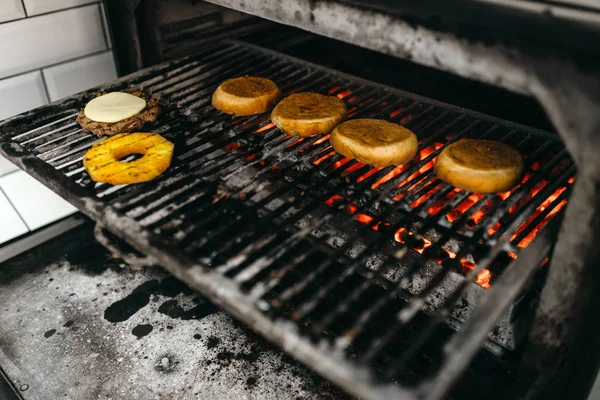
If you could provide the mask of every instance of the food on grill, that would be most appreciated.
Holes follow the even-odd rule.
[[[171,162],[174,146],[170,141],[155,133],[142,133],[138,132],[129,134],[118,134],[92,146],[85,156],[83,161],[84,167],[93,181],[107,183],[115,185],[146,182],[156,178],[168,168]],[[142,154],[141,158],[128,162],[119,161],[125,157],[134,154]]]
[[[437,158],[434,170],[438,177],[448,184],[471,192],[486,193],[503,192],[509,190],[519,182],[524,166],[523,160],[519,152],[506,144],[500,142],[489,140],[461,139],[443,149]]]
[[[262,113],[266,112],[272,108],[279,98],[280,92],[276,84],[272,81],[265,78],[248,76],[244,76],[226,80],[217,88],[212,97],[212,105],[219,110],[228,114],[234,114],[238,116],[245,116]]]
[[[363,163],[379,167],[404,164],[414,157],[418,148],[418,140],[414,133],[400,125],[383,120],[373,119],[354,119],[343,123],[335,128],[331,134],[330,143],[337,152],[347,157],[353,158]]]
[[[346,118],[347,110],[344,102],[336,96],[327,96],[316,93],[304,92],[290,95],[277,104],[272,113],[271,118],[272,122],[282,131],[290,135],[308,137],[328,133]]]
[[[89,102],[84,109],[80,111],[76,120],[85,132],[92,132],[100,137],[105,136],[110,136],[122,133],[133,132],[142,128],[147,124],[155,122],[157,120],[160,110],[159,100],[155,98],[150,99],[144,92],[138,91],[132,93],[114,92],[106,94],[102,94]]]

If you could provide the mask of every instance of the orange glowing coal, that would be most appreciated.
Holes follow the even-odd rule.
[[[354,219],[364,224],[368,225],[375,221],[375,218],[363,213],[359,213]],[[335,195],[325,201],[325,204],[331,207],[335,206],[336,201],[343,198],[341,197],[343,196]],[[356,213],[359,208],[353,204],[348,204],[346,208],[349,215],[352,215]],[[391,225],[387,222],[379,222],[370,228],[376,231],[380,229],[381,225],[387,226]]]
[[[240,148],[241,146],[240,144],[236,142],[233,142],[226,145],[225,144],[225,149],[229,151],[232,151]]]
[[[491,272],[487,269],[483,268],[478,274],[474,282],[486,289],[491,289],[490,280],[491,282]],[[467,273],[476,268],[476,264],[473,263],[465,259],[461,259],[461,265],[464,272]]]
[[[314,165],[318,165],[320,164],[327,159],[331,157],[337,152],[334,151],[332,151],[324,155],[318,159],[313,162]]]
[[[266,125],[253,131],[253,135],[254,134],[266,131],[275,127],[275,124],[272,122],[271,122]]]
[[[537,225],[534,229],[517,244],[518,247],[523,248],[527,247],[536,236],[540,229],[542,229],[552,217],[562,210],[567,203],[568,200],[564,199],[554,206],[553,209],[545,216],[542,222]],[[555,201],[566,189],[566,187],[560,187],[549,197],[541,204],[537,207],[535,211],[528,220],[528,221],[520,226],[511,237],[511,241],[515,239],[524,229],[528,227],[529,223],[534,219]]]
[[[535,237],[538,231],[545,226],[548,221],[565,207],[567,200],[556,201],[567,188],[568,184],[565,184],[544,200],[521,226],[510,236],[513,241],[527,229],[529,233],[517,244],[518,248],[525,248]],[[471,228],[481,223],[485,217],[493,211],[495,206],[515,193],[541,169],[546,161],[534,162],[524,175],[520,184],[509,191],[495,194],[489,201],[472,214],[467,222],[467,227]],[[395,188],[403,188],[403,193],[397,195],[393,200],[398,201],[418,185],[423,184],[420,188],[434,181],[429,173],[434,165],[434,158],[419,166],[419,169],[399,183],[394,183]],[[373,183],[370,189],[375,189],[400,175],[417,163],[422,162],[442,147],[442,143],[437,142],[420,150],[414,161],[394,168]],[[560,164],[552,170],[547,179],[543,179],[538,182],[508,210],[509,214],[518,212],[542,191],[555,177],[571,165],[567,162]],[[483,198],[483,194],[473,193],[444,216],[450,223],[456,221]],[[356,204],[347,204],[344,208],[354,219],[378,231],[383,226],[391,226],[387,221],[378,221],[376,217],[363,213],[359,213]],[[394,234],[394,238],[398,243],[409,244],[413,250],[421,254],[433,244],[426,238],[407,242],[408,237],[414,234],[401,227]],[[431,215],[437,215],[454,197],[460,193],[461,189],[455,188],[430,206],[426,211]],[[341,168],[351,161],[355,162],[348,168],[345,168],[341,174],[346,177],[366,165],[346,157],[332,164],[334,169]],[[491,289],[492,272],[484,268],[476,277],[475,282],[484,288]],[[413,208],[419,207],[440,188],[436,185],[409,205]],[[355,179],[360,183],[378,173],[382,168],[371,167]],[[321,157],[314,161],[314,165],[319,165],[337,153],[328,146]],[[460,263],[463,272],[467,273],[476,268],[476,264],[465,258],[461,258]],[[455,259],[457,255],[448,250],[444,249],[435,261],[442,263],[448,258]],[[534,227],[530,226],[539,215],[549,207],[553,207],[539,224]],[[332,208],[342,197],[335,194],[324,203]],[[504,222],[502,220],[488,229],[487,234],[492,235],[499,230]],[[313,145],[320,145],[329,139],[328,135],[314,142]],[[510,252],[506,255],[512,259],[517,259],[517,252]],[[390,113],[392,117],[398,116],[403,110],[399,109]],[[349,92],[345,91],[338,94],[340,98],[348,96]],[[335,93],[341,88],[333,88],[329,94]],[[575,178],[569,178],[568,183],[572,184]],[[549,154],[548,161],[554,156]],[[547,258],[542,265],[548,262]]]
[[[492,275],[488,269],[484,269],[479,272],[475,282],[486,289],[490,289],[491,287],[490,283]],[[410,232],[403,228],[399,228],[394,235],[395,240],[400,243],[405,244],[408,236],[413,236],[412,232]],[[425,238],[422,238],[422,244],[411,248],[421,254],[426,249],[432,245],[431,241]],[[461,265],[463,272],[467,273],[476,267],[476,265],[464,258],[461,261]],[[456,258],[456,254],[449,250],[442,249],[449,258],[454,259]],[[439,263],[443,262],[443,258],[435,259]]]
[[[403,108],[401,108],[396,110],[391,113],[390,112],[390,117],[393,118],[400,114],[403,110]]]
[[[352,93],[350,90],[346,90],[342,92],[337,94],[336,96],[341,99],[343,99]]]
[[[398,194],[394,199],[396,201],[400,200],[403,196],[418,184],[422,179],[421,175],[430,169],[434,167],[434,161],[432,159],[419,168],[419,169],[398,185],[396,186],[399,188],[405,185],[405,184],[412,183],[407,190],[403,193]],[[417,163],[425,159],[431,155],[434,151],[442,147],[444,145],[440,143],[435,143],[433,146],[427,147],[420,150],[418,156],[416,157]],[[419,205],[427,199],[434,191],[433,189],[420,199],[415,200],[420,201]],[[420,179],[414,179],[418,177]]]

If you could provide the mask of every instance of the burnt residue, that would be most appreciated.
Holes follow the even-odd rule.
[[[142,325],[138,325],[132,329],[132,334],[135,336],[139,339],[147,335],[153,330],[153,326],[149,324],[140,324]]]
[[[184,320],[199,319],[215,313],[219,310],[215,305],[200,297],[193,298],[193,302],[197,305],[188,310],[186,310],[178,304],[178,300],[168,300],[161,304],[158,310],[161,313],[170,317]]]
[[[246,381],[246,385],[249,387],[251,387],[255,386],[257,382],[257,378],[253,376],[249,377],[248,377]]]
[[[81,235],[89,236],[90,240],[80,239],[75,241],[78,246],[66,249],[63,259],[73,266],[77,266],[79,271],[83,272],[90,275],[99,275],[109,269],[116,271],[122,271],[121,261],[112,257],[108,251],[95,240],[90,232],[87,231]]]
[[[149,303],[151,294],[158,284],[158,280],[151,280],[142,284],[136,288],[126,297],[112,304],[105,310],[104,317],[107,321],[115,323],[125,321]]]
[[[210,349],[217,347],[221,342],[222,341],[218,338],[213,336],[210,336],[207,340],[207,348]]]
[[[105,319],[111,322],[120,322],[125,321],[150,302],[150,298],[154,302],[160,301],[160,296],[173,298],[181,294],[190,295],[194,293],[192,289],[171,275],[159,281],[157,280],[151,280],[142,284],[131,292],[131,294],[109,306],[105,311]],[[167,300],[160,306],[158,311],[173,318],[184,319],[182,320],[199,319],[214,313],[219,310],[214,305],[205,299],[200,297],[193,298],[193,302],[197,305],[189,310],[183,309],[176,300]]]
[[[71,327],[74,323],[74,321],[70,320],[71,321],[67,321],[63,326],[63,327],[67,328]]]
[[[44,337],[46,338],[50,338],[51,337],[56,333],[56,329],[51,329],[49,330],[44,333]]]
[[[233,352],[227,351],[220,351],[216,356],[217,360],[221,365],[226,366],[230,365],[235,356]]]
[[[173,276],[169,276],[161,280],[154,290],[154,294],[173,298],[181,293],[188,294],[192,294],[193,290],[188,286]]]

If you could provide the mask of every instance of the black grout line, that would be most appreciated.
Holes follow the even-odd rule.
[[[23,18],[19,18],[12,20],[0,22],[0,26],[1,25],[17,21],[20,21],[28,19],[32,19],[44,16],[58,13],[75,9],[80,8],[91,6],[94,4],[99,4],[99,1],[92,1],[86,4],[69,7],[55,10],[30,16],[28,15],[24,5],[24,11],[27,17]],[[22,2],[25,0],[21,0]]]
[[[21,2],[25,16],[26,19],[28,16],[28,14],[26,6],[24,0],[21,0]]]
[[[40,67],[24,71],[4,77],[0,78],[0,82],[4,80],[16,77],[27,74],[33,72],[39,71],[71,62],[83,59],[90,57],[100,55],[109,52],[111,52],[111,48],[107,48],[105,49],[83,55],[58,62]]]
[[[110,34],[108,24],[108,20],[106,16],[105,9],[103,3],[98,3],[98,5],[100,16],[102,28],[103,33],[106,47],[109,48],[111,47],[111,43],[109,39],[110,38]]]
[[[40,70],[40,73],[42,82],[47,96],[47,100],[49,103],[52,102],[52,101],[48,87],[45,76],[44,72],[41,68]]]
[[[18,166],[16,170],[13,170],[2,175],[0,175],[0,180],[5,177],[9,176],[18,172],[23,171]]]
[[[6,198],[9,203],[13,209],[17,214],[19,218],[24,224],[29,232],[31,229],[28,225],[15,206],[8,195],[6,194],[2,188],[1,186],[0,189],[0,193],[2,193]],[[10,173],[6,175],[3,176],[11,175],[10,174]]]

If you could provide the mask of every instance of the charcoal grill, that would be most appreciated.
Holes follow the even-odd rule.
[[[158,263],[285,350],[351,392],[365,398],[441,398],[466,368],[481,347],[508,363],[527,329],[513,327],[534,300],[522,290],[533,274],[542,275],[556,237],[559,215],[568,200],[576,169],[558,136],[386,87],[238,41],[212,42],[196,54],[148,68],[106,85],[7,120],[0,125],[1,153],[58,193],[98,223],[98,238],[112,247],[103,230],[111,231],[147,256],[143,259],[130,258],[131,262]],[[405,166],[377,169],[342,157],[331,150],[325,137],[300,139],[284,135],[271,124],[267,115],[238,118],[216,112],[209,103],[213,91],[224,79],[251,73],[274,79],[285,94],[301,91],[314,91],[343,98],[352,117],[384,118],[412,128],[419,138],[419,156]],[[111,186],[91,182],[81,163],[86,150],[100,139],[82,132],[74,120],[78,110],[99,90],[113,91],[136,88],[161,96],[168,103],[154,130],[175,142],[176,153],[171,168],[151,184]],[[521,184],[508,193],[481,195],[460,191],[439,181],[432,172],[433,160],[445,145],[464,137],[497,139],[517,148],[526,158],[527,172]]]

